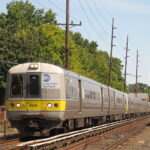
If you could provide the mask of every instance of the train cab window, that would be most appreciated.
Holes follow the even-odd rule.
[[[22,97],[23,95],[23,76],[21,75],[12,75],[11,80],[10,95],[12,97]]]
[[[29,75],[29,78],[28,83],[29,81],[28,85],[28,89],[27,96],[30,97],[39,97],[40,95],[40,89],[39,82],[40,80],[39,75]]]

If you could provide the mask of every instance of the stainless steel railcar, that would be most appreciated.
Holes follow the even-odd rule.
[[[25,63],[13,67],[9,70],[7,80],[6,107],[8,112],[8,116],[12,126],[17,128],[25,137],[29,135],[34,136],[49,135],[49,133],[55,131],[56,128],[67,130],[71,130],[82,127],[86,127],[100,124],[104,123],[108,121],[112,121],[116,120],[123,119],[135,116],[148,113],[150,109],[150,106],[145,102],[138,99],[136,100],[124,93],[110,87],[104,85],[93,80],[72,72],[51,64],[41,63]]]

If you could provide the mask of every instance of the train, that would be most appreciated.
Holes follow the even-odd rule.
[[[7,77],[6,98],[5,106],[6,106],[8,117],[12,127],[17,128],[23,136],[48,136],[54,133],[59,131],[64,132],[72,131],[76,129],[89,127],[115,121],[139,116],[148,115],[150,112],[150,103],[128,95],[128,94],[117,90],[113,88],[100,83],[86,77],[73,72],[52,64],[36,62],[29,63],[19,64],[9,69]]]

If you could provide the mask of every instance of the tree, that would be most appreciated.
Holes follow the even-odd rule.
[[[150,86],[146,85],[148,84],[141,83],[137,83],[137,92],[140,93],[149,93],[150,95]],[[129,84],[129,92],[131,93],[135,93],[136,84]]]

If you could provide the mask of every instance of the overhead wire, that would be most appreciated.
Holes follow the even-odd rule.
[[[62,12],[64,13],[62,14],[66,14],[66,12],[62,9],[60,8],[55,4],[49,0],[48,1],[49,3],[53,5],[56,9]],[[33,0],[37,3],[41,6],[42,6],[47,9],[51,9],[47,7],[37,0]],[[86,32],[89,38],[91,38],[91,36],[85,26],[83,24],[81,25],[85,28],[84,29]],[[70,16],[73,18],[77,20],[80,20],[76,18],[76,17]],[[65,18],[63,15],[60,15],[58,14],[56,15],[62,17],[63,16]]]
[[[107,35],[110,35],[110,33],[104,29],[104,28],[100,23],[95,15],[94,11],[92,9],[89,4],[87,0],[85,0],[86,3],[92,15],[97,23]],[[116,48],[120,51],[119,47],[117,45]],[[124,59],[124,55],[123,57],[122,52],[121,50],[121,55]],[[105,18],[105,21],[107,22],[108,26],[109,24],[106,20]],[[121,47],[122,50],[122,48],[121,43],[119,46]],[[95,4],[95,3],[94,2],[94,4]],[[98,7],[97,6],[97,8],[98,8]],[[103,16],[103,18],[104,18],[104,17]],[[108,41],[108,43],[109,43],[109,42]]]
[[[100,23],[94,13],[94,12],[90,6],[87,0],[86,1],[86,2],[91,12],[91,13],[95,19],[97,23],[102,29],[106,34],[110,35],[110,33],[104,29],[102,25]],[[93,3],[95,7],[99,12],[99,13],[102,18],[110,28],[111,25],[104,16],[98,7],[95,3],[94,0],[92,0]],[[118,39],[117,41],[119,46],[122,50],[122,46],[120,42],[119,41]],[[118,50],[120,51],[119,47]],[[124,58],[123,54],[122,57]],[[122,51],[121,52],[122,54]]]
[[[37,0],[32,0],[35,1],[38,5],[42,6],[48,10],[50,9],[52,9],[46,6],[42,4],[44,3],[42,3]],[[65,18],[64,17],[61,13],[61,15],[57,13],[57,16],[61,17]]]
[[[60,8],[53,2],[49,0],[48,1],[50,4],[51,2],[51,6],[52,5],[59,10],[64,13],[64,10]]]
[[[47,1],[51,4],[58,10],[65,14],[66,14],[65,10],[64,10],[60,8],[54,3],[50,0]],[[90,39],[91,39],[91,36],[86,27],[83,23],[81,27],[83,26],[83,28],[87,34]],[[80,21],[78,18],[71,15],[70,16],[70,17],[78,21]]]
[[[96,5],[95,0],[91,0],[93,3],[95,7],[99,13],[99,14],[101,17],[105,22],[108,26],[111,26],[111,24],[106,18],[103,14],[101,10],[102,9],[98,9],[100,8]],[[123,41],[119,32],[116,33],[119,35],[119,38],[116,38],[116,40],[118,44],[118,46],[122,49],[124,49],[124,46],[121,45],[124,45],[122,41]],[[112,18],[111,15],[110,17]],[[120,40],[121,38],[121,42]],[[100,2],[100,1],[99,0],[99,2]],[[120,50],[119,49],[119,51],[120,51]],[[121,50],[121,52],[122,52],[122,51]]]
[[[135,70],[135,66],[133,66],[133,65],[133,61],[135,64],[136,62],[136,52],[134,55],[133,53],[133,50],[129,48],[131,53],[133,54],[133,55],[130,55],[129,57],[129,61],[131,61],[132,63],[130,63],[130,68],[131,66],[132,70]],[[100,17],[101,16],[108,26],[112,26],[111,25],[107,20],[105,16],[103,14],[99,8],[96,4],[94,0],[92,0],[93,3],[95,7],[99,13]],[[116,40],[118,44],[118,46],[117,46],[120,52],[119,46],[121,49],[124,49],[124,46],[121,45],[124,45],[122,41],[123,41],[122,38],[122,37],[118,31],[118,34],[117,34],[119,38],[116,39],[118,40]],[[135,53],[136,48],[133,49],[135,49],[134,51]],[[132,45],[132,40],[131,43]],[[121,38],[121,42],[120,40]],[[132,47],[131,45],[130,47]]]
[[[105,29],[101,24],[97,18],[94,12],[90,6],[88,0],[85,0],[86,3],[90,11],[98,25],[100,26],[104,33],[107,33],[105,34],[109,35],[111,34],[107,31]]]
[[[123,42],[122,37],[118,31],[117,34],[118,38],[116,38],[116,40],[118,44],[116,45],[119,45],[115,47],[118,47],[118,49],[121,53],[122,55],[123,50],[122,52],[123,49],[124,51],[125,47],[124,45],[126,45],[122,42],[122,40]],[[106,23],[109,27],[111,25],[104,15],[103,14],[102,12],[97,5],[96,6],[95,0],[92,0],[93,3],[95,7],[99,13],[100,15]],[[132,58],[132,54],[130,57]],[[99,0],[99,2],[100,2],[100,1]],[[111,17],[111,16],[110,15],[110,17]],[[121,40],[121,41],[120,42],[120,40]],[[120,47],[120,50],[119,48]],[[124,56],[123,57],[124,59]],[[121,49],[122,49],[122,50],[121,50]]]
[[[96,9],[98,10],[99,14],[109,27],[110,25],[111,27],[111,23],[108,21],[107,20],[104,16],[100,9],[99,9],[94,1],[95,0],[92,0],[93,3]]]
[[[106,42],[98,33],[98,32],[90,19],[87,14],[80,0],[79,1],[79,2],[81,9],[82,9],[85,16],[93,29],[96,34],[101,40],[102,41],[107,45],[108,45],[110,44]]]

